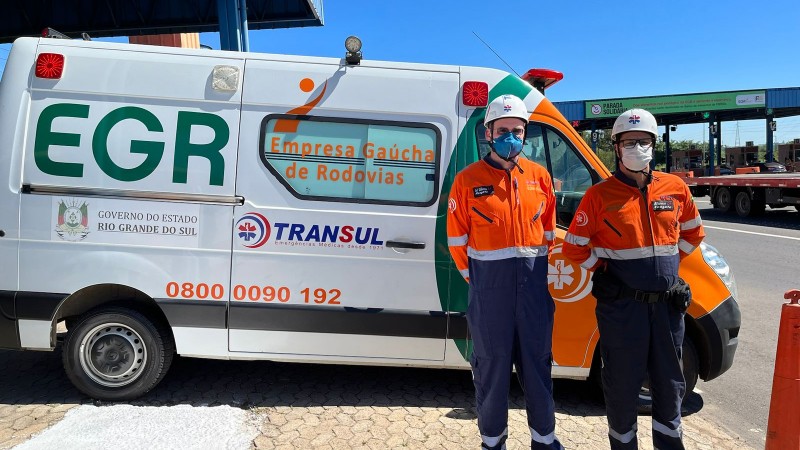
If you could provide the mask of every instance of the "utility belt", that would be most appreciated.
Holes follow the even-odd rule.
[[[594,274],[592,278],[593,284],[592,289],[592,293],[599,303],[612,303],[616,301],[625,299],[650,304],[662,302],[668,303],[680,312],[685,312],[691,303],[692,295],[688,284],[681,277],[668,291],[658,292],[649,292],[631,288],[615,276],[600,268]]]

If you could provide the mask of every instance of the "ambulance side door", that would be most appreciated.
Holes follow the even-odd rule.
[[[106,49],[100,44],[40,43],[38,51],[63,54],[66,66],[60,80],[31,79],[30,138],[27,142],[22,183],[30,193],[22,193],[20,204],[20,291],[51,293],[56,300],[84,288],[104,284],[131,287],[154,299],[167,316],[179,354],[226,357],[226,320],[231,238],[228,232],[233,212],[240,90],[235,84],[228,90],[217,89],[212,82],[216,66],[221,65],[241,71],[244,60],[205,57],[153,47],[151,52],[135,46],[130,50]],[[25,324],[30,347],[46,348],[50,337],[49,328],[55,302],[28,305],[38,313]]]
[[[233,231],[232,297],[229,316],[230,351],[271,354],[274,359],[363,361],[367,362],[442,361],[448,322],[436,286],[434,237],[442,178],[449,156],[442,154],[453,146],[450,130],[456,126],[455,100],[459,90],[457,73],[402,70],[367,66],[345,67],[334,64],[249,60],[245,72],[237,185],[237,194],[245,197],[245,204],[235,209]]]

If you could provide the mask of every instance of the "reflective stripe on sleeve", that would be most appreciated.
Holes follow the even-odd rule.
[[[545,239],[549,241],[553,241],[555,237],[555,233],[552,231],[545,231],[544,234]]]
[[[688,254],[692,253],[695,249],[697,247],[693,245],[683,239],[680,239],[678,243],[678,248],[685,253]]]
[[[547,255],[548,251],[548,246],[539,246],[537,247],[511,247],[495,250],[488,250],[482,251],[467,247],[467,253],[468,257],[476,260],[489,261],[515,258],[522,257],[534,257]]]
[[[588,244],[590,240],[588,237],[584,237],[575,235],[568,232],[565,237],[565,241],[571,244],[580,246],[584,246]]]
[[[694,229],[702,225],[702,221],[700,216],[698,214],[698,216],[691,220],[681,223],[680,226],[681,231],[684,231]]]
[[[598,257],[600,257],[617,260],[628,260],[639,259],[657,256],[672,256],[678,254],[678,245],[666,245],[664,246],[647,247],[637,248],[616,250],[598,247],[593,248],[595,253]]]
[[[586,269],[590,269],[596,264],[599,259],[593,252],[588,259],[579,265],[582,267]]]
[[[452,237],[448,237],[448,246],[453,247],[466,245],[468,241],[468,235],[461,235],[463,236]]]
[[[465,279],[469,277],[469,269],[463,269],[459,271],[460,273]]]

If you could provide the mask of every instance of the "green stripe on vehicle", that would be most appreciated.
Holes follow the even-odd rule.
[[[462,168],[477,160],[477,140],[475,132],[477,125],[483,121],[485,108],[478,108],[469,117],[456,142],[456,147],[452,152],[440,194],[436,225],[435,245],[435,265],[437,284],[442,311],[466,313],[468,304],[468,285],[456,268],[448,250],[446,225],[448,202],[449,195],[456,173]],[[517,76],[509,75],[490,89],[489,100],[505,94],[515,95],[521,98],[525,98],[533,88]],[[453,338],[464,359],[468,360],[472,352],[471,341],[465,338]]]

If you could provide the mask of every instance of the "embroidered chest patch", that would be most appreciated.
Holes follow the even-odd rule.
[[[652,202],[652,207],[653,211],[674,211],[674,203],[670,200],[656,200]]]
[[[482,186],[474,187],[473,190],[474,197],[476,198],[484,196],[492,195],[494,192],[494,186],[490,185],[486,185],[488,186]]]

